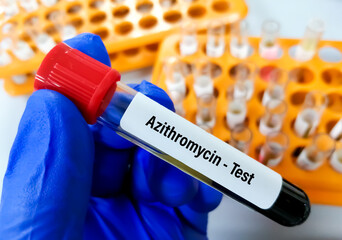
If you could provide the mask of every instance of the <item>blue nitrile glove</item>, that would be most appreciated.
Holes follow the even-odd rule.
[[[89,127],[74,104],[61,94],[48,90],[38,90],[30,98],[20,123],[17,136],[11,151],[8,167],[4,180],[0,212],[0,239],[12,240],[17,239],[127,239],[206,239],[207,213],[217,207],[221,199],[221,194],[140,148],[134,146],[111,131],[96,125]],[[108,55],[100,38],[91,34],[82,34],[68,41],[68,45],[81,51],[110,66]],[[173,109],[173,105],[164,91],[146,81],[133,87],[167,107]]]

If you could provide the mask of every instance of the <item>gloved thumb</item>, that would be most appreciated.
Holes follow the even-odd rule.
[[[87,124],[74,104],[64,96],[56,92],[48,90],[39,90],[32,95],[28,101],[26,109],[21,120],[16,138],[10,154],[9,164],[5,175],[0,210],[0,235],[2,239],[81,239],[90,196],[94,155],[94,144],[92,135]]]

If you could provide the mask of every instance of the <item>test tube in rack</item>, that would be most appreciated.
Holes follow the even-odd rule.
[[[281,49],[279,45],[278,40],[280,25],[277,21],[272,20],[268,20],[263,23],[262,28],[262,36],[261,41],[259,47],[259,52],[260,56],[266,59],[271,60],[277,59],[280,58],[281,54]]]
[[[304,170],[314,170],[320,167],[324,162],[324,161],[328,159],[333,152],[335,147],[335,141],[328,134],[322,133],[318,133],[320,134],[315,135],[312,141],[308,146],[304,148],[300,154],[297,159],[297,166]]]
[[[54,25],[54,26],[58,31],[60,34],[63,41],[71,38],[77,35],[77,29],[71,24],[66,22],[66,15],[65,11],[61,10],[55,10],[50,13],[49,12],[48,18]]]
[[[332,155],[331,154],[330,160],[330,164],[333,168],[335,170],[340,173],[342,173],[342,140],[337,142],[336,143],[336,148]]]
[[[312,136],[315,132],[320,122],[321,116],[327,106],[328,102],[328,98],[326,94],[322,92],[318,91],[311,91],[306,95],[303,106],[301,112],[297,116],[294,126],[295,131],[298,136],[305,138]]]
[[[2,39],[0,43],[0,67],[5,66],[11,63],[12,62],[12,58],[11,57],[7,52],[8,46],[5,45],[7,45],[6,40]]]
[[[46,33],[42,30],[41,23],[38,17],[31,17],[30,19],[26,21],[24,26],[27,33],[34,42],[41,52],[45,53],[46,55],[56,44],[56,43],[53,38]]]
[[[272,99],[267,103],[266,107],[266,111],[262,118],[260,119],[259,130],[265,136],[273,132],[278,132],[281,130],[283,123],[287,110],[287,105],[285,101],[284,100]]]
[[[27,42],[24,41],[19,39],[16,32],[16,28],[17,26],[13,23],[5,23],[7,24],[3,25],[2,31],[4,38],[2,42],[3,47],[7,50],[11,50],[15,56],[17,58],[22,61],[26,61],[30,59],[34,56],[34,53],[32,49]]]
[[[233,129],[243,124],[246,118],[247,114],[247,110],[246,99],[247,91],[244,85],[237,83],[234,85],[229,87],[227,91],[228,105],[228,107],[226,115],[226,122],[230,129]]]
[[[283,100],[285,96],[285,94],[286,88],[289,82],[288,74],[287,71],[277,68],[273,70],[272,70],[268,76],[268,84],[267,88],[264,92],[262,100],[262,103],[265,107],[269,101],[273,99]]]
[[[59,0],[40,0],[40,1],[43,5],[47,7],[51,7],[55,5],[58,1]]]
[[[197,100],[196,124],[203,129],[211,133],[214,126],[215,126],[216,120],[216,99],[214,95],[212,94],[205,94],[203,95],[197,96],[196,100]]]
[[[307,61],[313,58],[313,57],[316,53],[318,44],[323,34],[324,30],[324,23],[322,20],[318,19],[312,19],[308,24],[306,28],[304,36],[300,43],[296,48],[295,54],[295,58],[299,61]]]
[[[38,4],[37,0],[19,0],[20,6],[24,8],[26,12],[32,12],[38,9]]]
[[[208,26],[207,35],[206,52],[207,56],[212,57],[220,57],[224,54],[225,50],[225,26],[222,21],[216,20],[212,20],[209,24]]]
[[[190,21],[186,21],[182,23],[181,28],[181,37],[179,45],[181,55],[184,56],[192,55],[198,51],[198,45],[197,32],[197,28],[195,22]]]
[[[252,131],[246,126],[242,125],[238,126],[238,127],[231,129],[231,137],[229,143],[232,146],[244,153],[247,154],[249,153],[251,141],[252,141],[253,135]]]
[[[234,68],[234,73],[231,74],[233,78],[234,78],[237,84],[234,86],[239,86],[243,85],[247,92],[246,96],[246,100],[250,100],[252,97],[254,93],[254,79],[257,72],[257,67],[255,63],[245,61],[244,63],[237,64]],[[237,94],[239,90],[237,87],[236,91],[238,91],[234,94]]]
[[[213,67],[211,63],[208,58],[204,57],[195,60],[192,66],[192,70],[193,74],[194,82],[193,86],[196,96],[199,97],[203,95],[213,95],[214,91],[213,80],[212,75]]]
[[[239,22],[232,25],[231,33],[230,48],[230,52],[234,57],[242,59],[246,58],[252,53],[252,49],[249,43],[248,38],[248,26],[247,22],[243,21]]]
[[[288,137],[285,133],[281,132],[273,132],[269,134],[268,134],[266,138],[266,142],[265,143],[261,148],[259,156],[259,161],[264,164],[271,167],[277,166],[282,160],[285,152],[289,145],[289,141]]]
[[[0,5],[3,9],[4,15],[5,15],[5,19],[8,19],[19,13],[19,8],[16,1],[10,0],[0,0]]]
[[[175,107],[176,113],[182,116],[186,115],[185,114],[185,111],[183,106],[183,102],[185,98],[186,92],[186,83],[185,79],[186,71],[185,69],[186,67],[185,63],[181,61],[178,57],[174,56],[165,59],[163,66],[166,78],[165,79],[166,84],[169,95],[171,98],[173,102]]]

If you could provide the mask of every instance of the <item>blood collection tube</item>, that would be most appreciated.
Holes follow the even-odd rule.
[[[313,135],[320,122],[321,116],[327,106],[328,102],[327,95],[319,91],[311,91],[306,95],[303,106],[301,112],[297,116],[294,126],[295,131],[297,135],[301,137],[306,138]]]
[[[286,134],[281,132],[273,132],[269,134],[268,134],[266,138],[266,142],[265,143],[261,148],[259,156],[259,161],[264,164],[270,167],[277,166],[282,160],[285,152],[289,145],[289,140]]]
[[[24,11],[31,12],[32,12],[38,9],[38,5],[37,0],[19,0],[20,5],[26,10]]]
[[[311,60],[316,53],[317,47],[320,40],[324,31],[324,23],[322,20],[318,19],[312,19],[308,24],[306,28],[304,36],[300,43],[296,48],[295,54],[295,58],[300,61],[306,61]]]
[[[260,119],[259,130],[265,136],[273,132],[278,132],[281,130],[283,123],[287,110],[287,105],[285,101],[284,100],[272,99],[267,103],[266,107],[266,111],[262,118]]]
[[[53,38],[43,31],[42,28],[40,21],[38,17],[33,17],[29,20],[24,23],[25,30],[30,37],[35,43],[39,50],[45,54],[47,54],[56,44],[56,43]]]
[[[225,26],[222,21],[216,20],[214,20],[209,23],[207,33],[206,54],[210,57],[220,57],[224,54],[225,48],[225,35],[224,37],[225,31]]]
[[[75,27],[71,24],[68,24],[66,21],[66,15],[65,11],[61,10],[56,10],[49,13],[48,17],[60,34],[63,41],[64,41],[73,37],[77,35],[77,31]]]
[[[333,152],[335,147],[335,142],[328,134],[322,133],[318,133],[320,134],[315,135],[312,141],[308,146],[304,148],[300,154],[297,159],[297,166],[304,170],[314,170],[320,167],[324,162],[324,161],[328,159]]]
[[[216,99],[214,95],[212,94],[205,94],[207,95],[202,95],[197,97],[197,104],[196,123],[197,125],[208,132],[212,132],[212,130],[215,125],[216,121]]]
[[[183,62],[177,57],[173,56],[165,59],[163,69],[164,67],[165,76],[166,76],[165,80],[167,87],[168,92],[173,102],[175,107],[176,113],[182,116],[186,115],[185,114],[185,111],[183,107],[183,102],[185,98],[186,94],[186,87],[185,74],[186,76],[185,70],[186,66],[184,62]]]
[[[195,22],[187,21],[189,22],[183,22],[181,28],[181,37],[179,45],[180,49],[180,53],[183,57],[184,56],[192,55],[197,52],[198,48],[197,29]]]
[[[285,96],[285,91],[287,86],[289,82],[289,80],[287,72],[283,70],[281,70],[277,68],[277,69],[272,70],[268,76],[268,85],[263,95],[262,102],[263,105],[266,106],[268,102],[272,99],[284,100]]]
[[[142,94],[119,81],[120,77],[118,72],[61,42],[45,57],[37,73],[35,83],[35,89],[49,89],[57,91],[64,95],[74,102],[89,124],[94,124],[96,121],[112,129],[125,138],[130,140],[155,155],[184,171],[203,182],[283,225],[292,226],[300,224],[306,220],[310,212],[310,203],[308,197],[303,191],[282,178],[279,174],[268,168],[236,149],[203,130]]]
[[[248,40],[248,26],[247,22],[243,21],[232,25],[231,33],[230,48],[230,52],[234,57],[242,59],[246,58],[251,54],[252,50]]]
[[[330,136],[334,139],[337,140],[341,140],[342,138],[342,118],[341,118],[332,129],[330,132]]]
[[[203,95],[213,95],[214,91],[212,72],[213,70],[212,65],[208,58],[203,57],[205,58],[199,58],[195,60],[192,66],[192,70],[194,79],[194,83],[193,86],[196,96],[199,97]]]
[[[16,30],[16,25],[13,23],[7,23],[3,26],[2,30],[3,34],[5,37],[2,42],[3,45],[6,50],[11,50],[16,57],[17,58],[22,61],[26,61],[30,59],[34,56],[34,53],[32,49],[27,42],[20,40],[17,35]]]
[[[227,124],[231,130],[243,124],[246,118],[247,112],[246,97],[247,91],[244,85],[237,83],[236,84],[228,88],[227,93],[228,103],[228,107],[226,117]]]
[[[278,43],[278,39],[280,26],[278,22],[273,20],[268,20],[263,23],[262,28],[262,36],[261,41],[259,47],[259,53],[261,57],[270,60],[278,59],[279,58],[281,53],[281,49]]]
[[[229,142],[232,146],[244,153],[247,154],[249,153],[250,146],[251,140],[252,142],[253,135],[252,131],[247,127],[243,125],[241,125],[237,127],[232,129],[231,132],[231,138]]]
[[[336,141],[336,148],[332,155],[331,154],[330,160],[330,164],[337,172],[342,173],[342,141],[338,141],[337,143]]]

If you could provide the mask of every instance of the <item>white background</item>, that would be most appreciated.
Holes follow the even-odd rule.
[[[303,225],[291,228],[283,227],[229,198],[225,197],[220,205],[215,211],[211,213],[209,221],[209,238],[212,239],[342,239],[342,207],[338,207],[317,205],[312,205],[312,212],[308,220]],[[337,40],[342,41],[342,1],[336,0],[254,0],[246,0],[249,7],[249,12],[247,19],[251,29],[251,35],[257,36],[260,35],[260,29],[262,22],[266,19],[273,19],[278,20],[281,24],[281,37],[300,38],[303,34],[306,23],[313,17],[318,17],[324,20],[326,24],[326,31],[324,35],[324,39]],[[5,93],[0,83],[0,193],[2,188],[2,180],[6,167],[10,148],[14,140],[18,124],[27,100],[28,96],[11,97]],[[151,67],[140,71],[132,72],[123,75],[123,81],[134,82],[150,78]]]

